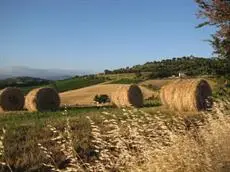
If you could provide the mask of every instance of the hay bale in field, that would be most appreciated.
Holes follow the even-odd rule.
[[[58,109],[60,105],[60,98],[56,90],[52,88],[46,87],[42,88],[39,88],[31,90],[26,96],[25,104],[28,111],[34,112],[35,111],[54,111]]]
[[[143,95],[141,89],[136,85],[125,85],[120,87],[116,90],[116,91],[112,93],[111,99],[114,104],[118,107],[132,107],[130,106],[136,107],[138,108],[143,106]]]
[[[160,91],[160,97],[163,105],[164,105],[172,109],[180,111],[198,111],[205,110],[210,107],[212,106],[212,102],[210,98],[212,95],[212,91],[210,86],[206,80],[200,79],[185,79],[183,80],[177,80],[169,84],[162,87]]]
[[[25,99],[23,94],[19,88],[12,87],[8,87],[0,91],[0,111],[11,111],[22,110],[24,106]]]

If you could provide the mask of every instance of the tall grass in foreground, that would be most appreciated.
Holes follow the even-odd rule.
[[[55,148],[60,156],[55,155],[51,148],[47,147],[41,143],[36,143],[46,161],[41,164],[43,170],[48,171],[126,171],[154,171],[159,172],[163,171],[182,172],[186,171],[190,172],[205,171],[230,171],[230,115],[229,111],[230,103],[229,101],[216,102],[211,112],[205,112],[197,117],[192,117],[172,116],[170,120],[166,119],[164,114],[159,111],[153,115],[137,109],[123,109],[122,115],[118,116],[108,111],[103,111],[101,116],[102,120],[100,125],[89,116],[86,117],[91,126],[90,140],[91,150],[90,154],[91,158],[87,160],[78,154],[75,148],[77,140],[72,138],[74,137],[69,121],[68,112],[64,111],[63,115],[67,117],[63,132],[50,124],[46,126],[50,131],[52,136],[50,139],[51,145],[55,145]],[[4,137],[1,137],[0,144],[1,153],[4,157]],[[8,163],[4,160],[1,164],[10,168]],[[62,158],[62,164],[57,164],[57,160]]]

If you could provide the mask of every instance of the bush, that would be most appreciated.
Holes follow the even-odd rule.
[[[161,106],[162,105],[160,100],[158,96],[157,97],[153,96],[151,97],[147,98],[149,99],[144,100],[144,107],[152,107]]]
[[[152,99],[154,100],[147,99],[149,100],[145,100],[144,103],[144,107],[152,107],[161,106],[162,105],[159,99]]]
[[[110,99],[108,95],[97,95],[94,97],[94,101],[99,103],[100,104],[101,104],[104,103],[102,104],[110,102]]]

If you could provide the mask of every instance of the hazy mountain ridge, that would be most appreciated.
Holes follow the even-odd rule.
[[[68,78],[73,76],[80,75],[84,75],[88,74],[93,73],[92,71],[74,70],[56,69],[38,69],[20,66],[12,66],[14,67],[9,67],[1,68],[0,71],[0,79],[5,79],[13,77],[20,77],[24,76],[36,78],[40,78],[50,80],[60,80]]]

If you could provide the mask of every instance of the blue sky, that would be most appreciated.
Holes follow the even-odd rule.
[[[196,17],[197,7],[194,0],[170,0],[166,1],[148,0],[0,0],[0,67],[7,66],[26,66],[46,69],[50,68],[71,69],[78,69],[100,71],[122,67],[130,66],[160,59],[190,55],[211,57],[212,53],[212,48],[205,40],[210,38],[209,35],[215,31],[211,28],[206,28],[196,29],[195,26],[201,22]]]

